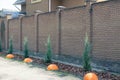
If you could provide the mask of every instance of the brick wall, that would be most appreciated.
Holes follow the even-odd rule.
[[[19,19],[11,19],[13,20],[9,20],[9,40],[12,36],[13,40],[12,38],[13,42],[13,48],[17,50],[20,50],[20,28]]]
[[[0,41],[2,39],[1,36],[1,26],[2,18],[0,18]]]
[[[79,6],[81,6],[85,4],[85,0],[63,0],[62,3],[62,5],[68,8]]]
[[[47,52],[46,51],[46,47],[45,44],[47,43],[47,39],[50,34],[51,40],[53,53],[58,53],[58,27],[57,23],[58,25],[57,18],[57,14],[53,12],[54,13],[50,13],[44,14],[39,15],[38,19],[39,18],[38,24],[39,22],[39,51],[43,53]]]
[[[0,25],[1,25],[2,18],[0,18]],[[0,40],[1,38],[1,30],[0,32]],[[2,27],[0,27],[0,28],[1,28]]]
[[[62,54],[73,56],[81,57],[82,53],[83,53],[84,45],[84,39],[86,31],[86,27],[89,25],[85,23],[87,23],[87,19],[89,19],[87,12],[86,7],[83,7],[79,8],[66,10],[62,12],[62,21],[61,19],[62,23],[62,31],[61,29],[62,33],[62,45],[61,43],[62,49]]]
[[[114,1],[113,1],[97,4],[93,5],[93,56],[97,58],[110,59],[110,60],[114,59],[116,60],[120,60],[120,36],[119,38],[120,34],[120,1],[118,0]]]
[[[23,43],[25,36],[28,40],[28,47],[30,51],[36,51],[36,28],[34,20],[34,16],[30,16],[32,17],[24,17],[22,20],[22,43]],[[24,48],[24,45],[23,46]]]
[[[57,6],[62,6],[61,3],[62,5],[61,1],[57,0],[51,0],[51,7],[52,9],[50,10],[55,11],[57,10]]]
[[[76,57],[81,57],[84,47],[84,41],[85,33],[88,32],[89,37],[90,35],[90,40],[92,43],[93,49],[92,53],[92,57],[95,58],[103,60],[120,60],[120,37],[119,31],[120,33],[120,1],[118,0],[111,0],[113,1],[104,2],[92,5],[93,11],[91,15],[89,12],[89,7],[86,6],[68,9],[65,9],[61,14],[61,53],[64,54]],[[53,53],[58,54],[59,48],[58,49],[59,37],[59,29],[58,24],[59,24],[58,12],[53,12],[49,13],[44,13],[39,15],[38,18],[38,23],[39,24],[36,26],[37,22],[35,16],[23,17],[22,22],[22,41],[24,37],[27,37],[28,38],[29,48],[31,51],[36,51],[36,45],[37,38],[38,38],[39,49],[40,52],[45,53],[46,49],[45,43],[47,42],[48,35],[51,35],[51,37]],[[7,31],[9,25],[9,32],[10,30],[9,36],[13,35],[15,49],[19,49],[19,26],[20,24],[18,19],[14,19],[5,22],[6,26],[6,35],[5,33],[6,42],[7,44]],[[36,32],[37,31],[37,27],[38,26],[38,37],[37,36]],[[7,25],[8,23],[8,27]],[[91,35],[92,33],[92,37]],[[18,40],[18,44],[17,42]]]
[[[40,2],[31,4],[31,0],[26,0],[26,9],[27,15],[33,15],[35,12],[35,10],[39,10],[44,12],[48,12],[48,0],[43,0]]]
[[[34,3],[32,5],[31,0],[26,0],[26,9],[27,15],[33,15],[35,11],[35,10],[39,10],[44,12],[48,12],[49,10],[49,0],[44,0],[40,1],[42,2]],[[85,4],[85,1],[83,0],[62,0],[64,1],[58,0],[51,0],[51,9],[52,11],[56,11],[57,6],[64,6],[68,8],[79,6],[81,6]]]
[[[5,49],[6,49],[6,45],[5,47],[6,43],[6,39],[5,34],[6,36],[5,32],[6,33],[6,30],[5,31],[3,34],[3,36],[1,36],[1,22],[4,21],[4,23],[6,24],[6,19],[4,18],[0,18],[0,38],[2,41],[2,48]],[[5,28],[6,28],[6,25],[5,24]]]

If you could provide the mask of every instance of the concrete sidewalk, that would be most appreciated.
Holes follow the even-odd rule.
[[[81,79],[70,74],[64,74],[65,73],[59,72],[61,73],[57,72],[47,71],[45,69],[37,67],[30,67],[32,66],[25,63],[11,60],[8,60],[0,57],[0,80],[81,80]],[[63,73],[64,75],[63,77]]]

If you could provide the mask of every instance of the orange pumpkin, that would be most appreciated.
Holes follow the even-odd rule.
[[[5,57],[10,59],[14,58],[14,55],[13,54],[9,54]]]
[[[57,65],[55,64],[50,64],[49,66],[48,64],[47,70],[58,70],[59,69]]]
[[[87,73],[86,75],[85,73],[84,80],[98,80],[98,76],[94,73]]]
[[[33,60],[30,58],[26,58],[25,57],[24,62],[29,63],[31,63]]]

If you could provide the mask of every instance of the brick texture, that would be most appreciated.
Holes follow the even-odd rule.
[[[120,1],[118,0],[114,1],[113,1],[97,4],[93,5],[93,56],[97,58],[110,59],[120,60]]]
[[[62,53],[67,55],[78,56],[76,57],[81,57],[82,53],[83,53],[84,45],[84,39],[86,31],[86,27],[90,24],[87,24],[87,19],[89,19],[87,12],[85,9],[85,7],[81,7],[81,8],[72,9],[63,11],[62,14],[62,21],[61,19],[62,23],[62,45],[61,43],[62,49]]]
[[[61,1],[57,0],[51,0],[51,7],[52,9],[50,10],[55,11],[57,10],[57,6],[62,6],[61,3]]]
[[[30,16],[32,17],[24,17],[22,21],[22,39],[23,39],[22,43],[23,43],[25,36],[28,40],[28,47],[30,51],[36,51],[36,26],[34,26],[35,24],[34,20],[34,16]],[[23,47],[24,47],[24,46],[23,45]]]
[[[26,9],[27,15],[33,15],[35,12],[35,10],[39,10],[44,12],[48,12],[49,10],[49,0],[42,0],[41,2],[35,3],[33,3],[32,5],[31,0],[26,0]],[[85,4],[85,1],[83,0],[51,0],[51,9],[52,11],[56,11],[57,6],[64,6],[68,8],[79,6],[81,6]],[[23,7],[24,7],[24,6],[23,5]]]
[[[17,50],[20,50],[20,28],[19,19],[11,19],[13,20],[9,20],[9,40],[12,36],[13,40],[12,38],[13,42],[13,48]]]
[[[57,18],[57,14],[55,13],[51,13],[49,14],[45,14],[39,15],[39,46],[40,52],[45,53],[47,48],[45,45],[47,43],[47,39],[50,34],[52,46],[52,48],[53,53],[58,53],[58,27]]]
[[[1,24],[2,18],[0,18],[0,26]],[[1,37],[1,31],[0,32],[0,39]],[[1,29],[1,25],[0,28]]]
[[[35,10],[39,10],[44,12],[48,12],[48,0],[43,0],[40,2],[31,4],[31,0],[26,0],[26,9],[27,15],[33,15],[35,12]]]
[[[92,5],[93,11],[93,13],[91,17],[89,11],[89,9],[91,7],[86,7],[86,6],[68,9],[63,10],[61,14],[62,15],[61,19],[62,23],[61,30],[62,31],[61,36],[61,53],[63,54],[72,56],[77,57],[81,57],[83,52],[84,46],[84,41],[86,31],[90,37],[90,40],[92,40],[93,51],[92,52],[92,57],[98,58],[101,59],[116,60],[120,60],[120,35],[120,1],[118,0],[113,0],[109,1],[95,4]],[[28,38],[29,48],[32,51],[36,51],[36,40],[38,37],[39,50],[40,52],[45,53],[46,51],[46,47],[45,45],[47,41],[47,39],[49,35],[51,36],[51,40],[53,53],[58,54],[58,42],[59,34],[58,22],[58,12],[52,12],[50,13],[44,13],[39,15],[38,18],[38,27],[39,35],[40,36],[36,37],[36,20],[35,16],[23,17],[22,22],[22,33],[23,37],[22,38],[26,37]],[[19,45],[20,33],[19,35],[20,24],[18,19],[13,19],[9,21],[9,36],[13,36],[14,40],[13,39],[15,49],[19,49],[20,43]],[[5,33],[6,42],[7,44],[7,21],[5,22],[6,26],[6,35]],[[30,8],[34,10],[36,8],[28,6],[28,10]],[[33,13],[31,9],[27,11],[31,14]],[[43,0],[43,2],[47,4],[46,0]],[[28,4],[26,5],[30,5],[30,1],[26,3]],[[93,31],[92,35],[91,37],[90,35],[91,31]],[[92,20],[93,18],[93,21],[89,21],[92,16]],[[36,3],[37,7],[41,7]],[[47,10],[47,6],[46,6],[44,10]],[[91,23],[89,22],[92,22],[92,25],[90,25]],[[90,28],[90,26],[92,27],[94,28]],[[0,21],[1,23],[1,19]]]
[[[81,6],[85,4],[85,0],[63,0],[62,3],[62,5],[68,8],[79,6]]]

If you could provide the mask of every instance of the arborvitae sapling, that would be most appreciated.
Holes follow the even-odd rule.
[[[48,36],[47,43],[47,49],[45,57],[45,62],[47,63],[51,63],[52,59],[50,58],[52,58],[52,54],[51,43],[50,36]]]

